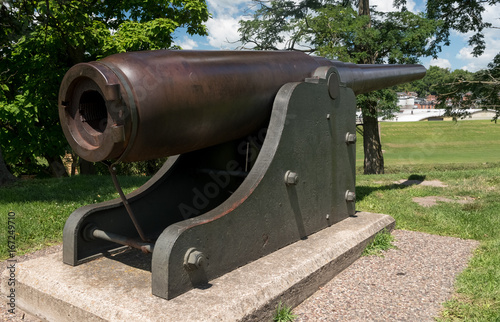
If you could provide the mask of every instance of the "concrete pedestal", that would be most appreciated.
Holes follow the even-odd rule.
[[[354,216],[343,221],[214,280],[207,289],[195,289],[169,301],[151,295],[151,255],[146,255],[135,250],[131,250],[74,267],[62,264],[62,253],[48,255],[16,264],[16,305],[26,311],[43,319],[51,321],[208,321],[270,320],[279,301],[293,308],[357,259],[371,237],[384,228],[392,229],[395,223],[393,218],[387,215],[359,212]],[[6,271],[2,279],[2,293],[8,294],[10,288],[7,284]]]

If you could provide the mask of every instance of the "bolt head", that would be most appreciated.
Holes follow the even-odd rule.
[[[346,143],[349,144],[355,144],[357,140],[356,134],[354,133],[349,133],[349,131],[346,135]]]
[[[191,271],[195,270],[200,269],[207,263],[207,260],[204,254],[194,248],[190,248],[186,253],[184,259],[184,266],[186,270]]]
[[[345,198],[347,202],[355,202],[356,197],[355,192],[349,191],[350,190],[346,191]]]
[[[288,185],[296,185],[298,182],[298,174],[289,170],[288,170],[285,175],[285,183]]]

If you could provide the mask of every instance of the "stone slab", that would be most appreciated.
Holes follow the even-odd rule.
[[[280,301],[292,307],[296,306],[357,259],[368,242],[376,233],[385,228],[392,229],[395,223],[393,218],[387,215],[359,212],[356,215],[240,268],[212,281],[209,288],[192,290],[169,301],[151,295],[150,256],[131,250],[74,267],[62,264],[62,253],[51,254],[20,263],[16,266],[16,305],[31,314],[49,321],[224,321],[256,321],[269,320]],[[7,294],[6,278],[2,278],[2,293]]]

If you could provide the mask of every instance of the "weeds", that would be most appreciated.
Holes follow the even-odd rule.
[[[394,236],[388,231],[384,228],[383,230],[376,234],[371,242],[367,246],[364,250],[361,256],[369,256],[374,255],[383,257],[383,251],[396,248],[398,248],[391,243],[394,241]]]

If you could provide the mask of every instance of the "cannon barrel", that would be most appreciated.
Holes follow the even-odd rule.
[[[422,78],[425,74],[425,67],[418,65],[358,65],[339,62],[311,56],[299,52],[215,51],[176,51],[160,50],[116,54],[95,62],[76,64],[66,74],[61,85],[59,95],[59,115],[65,136],[76,153],[86,160],[94,162],[111,159],[118,159],[122,161],[138,161],[185,153],[239,138],[258,130],[269,119],[274,99],[280,87],[289,82],[299,82],[311,76],[318,67],[331,66],[337,69],[341,82],[359,94]]]

